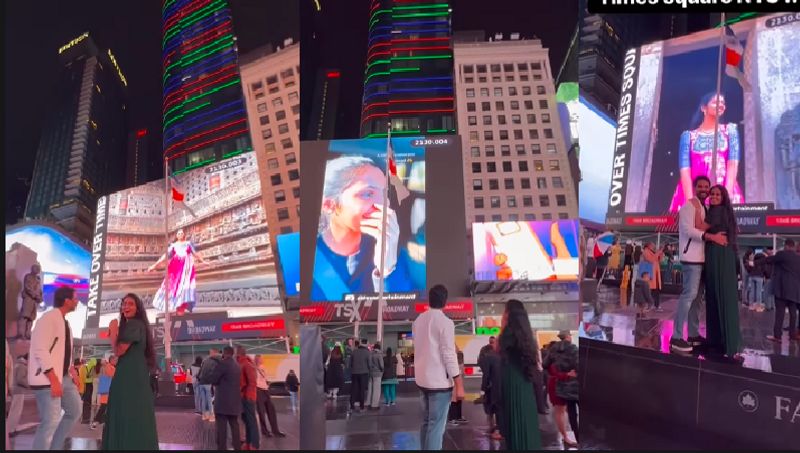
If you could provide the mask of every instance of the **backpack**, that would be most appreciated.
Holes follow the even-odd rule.
[[[210,357],[203,362],[197,377],[196,378],[197,382],[201,385],[211,385],[214,383],[209,381],[215,369],[218,365],[220,361],[218,358]]]

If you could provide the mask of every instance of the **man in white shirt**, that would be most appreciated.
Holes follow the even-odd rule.
[[[448,294],[447,289],[442,285],[437,285],[429,290],[429,310],[419,316],[413,323],[412,330],[414,342],[415,381],[422,394],[423,422],[420,435],[422,450],[441,450],[448,412],[451,401],[464,399],[464,389],[455,347],[454,324],[443,312]]]

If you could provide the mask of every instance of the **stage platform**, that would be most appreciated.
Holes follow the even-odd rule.
[[[785,333],[783,344],[777,345],[765,340],[771,329],[774,312],[753,312],[742,306],[741,325],[745,349],[743,366],[709,360],[701,355],[669,353],[669,343],[672,333],[672,318],[677,302],[677,297],[662,296],[663,312],[649,312],[647,318],[636,320],[634,308],[619,306],[619,291],[604,289],[585,309],[580,341],[581,429],[582,442],[591,448],[612,449],[795,449],[800,443],[800,342],[789,341]],[[637,432],[649,439],[644,445],[637,441]],[[701,334],[706,330],[701,315]]]

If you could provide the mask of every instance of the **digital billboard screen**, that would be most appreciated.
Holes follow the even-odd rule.
[[[128,291],[138,294],[149,309],[162,313],[166,306],[172,311],[205,311],[236,308],[238,316],[262,314],[264,307],[279,307],[280,303],[274,266],[255,153],[246,153],[219,162],[172,176],[169,197],[165,196],[165,182],[161,180],[114,193],[101,199],[106,218],[97,220],[103,228],[96,228],[96,242],[102,246],[101,313],[116,313],[121,299]]]
[[[473,224],[474,277],[476,281],[574,281],[578,279],[579,271],[579,224],[577,220],[559,220],[561,221],[499,222],[477,223]]]
[[[800,129],[800,105],[797,99],[797,88],[800,84],[800,21],[787,21],[778,15],[739,22],[731,26],[728,39],[739,42],[744,49],[740,66],[744,82],[722,73],[719,96],[716,92],[721,35],[722,30],[715,29],[630,49],[625,55],[622,90],[612,163],[607,222],[611,228],[676,229],[676,213],[692,194],[692,180],[702,174],[727,189],[734,204],[741,231],[764,232],[790,232],[800,227],[800,184],[798,133]],[[714,132],[717,123],[720,131]]]
[[[383,219],[385,214],[386,255],[383,271],[386,297],[390,304],[403,304],[412,315],[415,301],[427,299],[427,287],[435,283],[447,284],[454,295],[466,295],[468,268],[466,264],[466,229],[464,225],[464,199],[461,172],[453,172],[462,166],[459,139],[454,136],[431,137],[392,137],[393,164],[388,165],[387,139],[367,139],[303,142],[301,156],[304,173],[301,188],[301,218],[312,219],[301,226],[301,304],[340,303],[377,299],[380,284],[381,244]],[[388,209],[383,213],[385,188],[389,187]]]
[[[281,268],[285,287],[285,294],[290,297],[298,295],[300,286],[300,237],[299,233],[288,233],[276,236],[277,248],[277,254]]]
[[[614,145],[616,124],[612,120],[584,98],[580,98],[580,102],[573,103],[575,111],[578,117],[578,134],[581,139],[580,148],[579,164],[582,171],[579,186],[580,201],[579,206],[579,218],[599,223],[605,223],[608,206],[607,197],[609,193],[614,152]]]

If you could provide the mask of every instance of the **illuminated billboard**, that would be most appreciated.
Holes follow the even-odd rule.
[[[298,295],[300,286],[300,237],[299,233],[289,233],[276,236],[278,261],[280,264],[285,287],[285,294],[290,297]]]
[[[559,220],[561,221],[499,222],[478,223],[472,224],[475,268],[474,277],[476,281],[574,281],[578,279],[579,269],[579,224],[577,220]]]
[[[76,295],[80,302],[75,312],[67,315],[74,337],[80,337],[85,325],[89,292],[89,274],[91,263],[91,252],[55,228],[37,224],[30,224],[17,227],[13,227],[6,231],[5,241],[6,253],[6,319],[16,319],[22,303],[21,291],[25,275],[29,273],[32,265],[37,262],[41,265],[41,280],[43,291],[43,303],[39,308],[40,312],[53,308],[53,298],[56,288],[63,286],[71,287],[76,290]]]
[[[379,293],[381,255],[379,251],[382,234],[384,195],[388,183],[390,188],[386,216],[386,260],[384,264],[385,292],[390,305],[403,306],[414,316],[414,302],[426,299],[428,287],[435,282],[452,286],[456,296],[465,296],[468,273],[466,262],[466,229],[463,225],[464,214],[463,189],[459,172],[452,172],[462,165],[459,139],[454,136],[431,137],[392,137],[393,164],[388,165],[387,139],[367,139],[302,142],[301,165],[304,170],[301,192],[301,218],[310,220],[301,224],[300,297],[307,310],[301,310],[301,317],[310,312],[307,304],[342,303],[370,303]],[[392,182],[387,181],[387,168],[391,168]],[[328,309],[320,308],[316,311],[327,313]]]
[[[794,232],[800,225],[800,152],[797,139],[800,128],[800,105],[796,99],[800,82],[800,22],[777,15],[736,23],[728,33],[728,39],[739,42],[744,48],[740,68],[744,75],[743,82],[722,73],[720,92],[716,95],[721,29],[715,29],[631,49],[625,54],[622,91],[614,148],[608,204],[607,224],[612,228],[676,230],[676,212],[692,195],[692,180],[701,174],[710,177],[713,183],[725,186],[734,204],[742,231],[765,232]],[[718,123],[719,133],[713,132]]]
[[[147,308],[161,313],[168,305],[171,311],[203,312],[224,309],[235,309],[238,316],[261,315],[267,306],[279,311],[280,301],[266,217],[262,203],[260,183],[255,153],[246,153],[211,165],[172,176],[170,197],[165,197],[165,182],[161,180],[117,192],[101,199],[104,204],[105,218],[97,221],[103,228],[96,228],[96,242],[102,246],[101,313],[115,313],[124,294],[132,292],[141,296]]]
[[[614,152],[614,144],[616,124],[612,120],[583,98],[578,102],[572,104],[578,117],[578,132],[580,139],[580,157],[579,164],[582,171],[579,186],[580,201],[579,206],[579,218],[604,224],[608,207],[607,197],[609,193]]]

